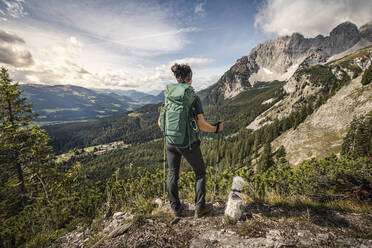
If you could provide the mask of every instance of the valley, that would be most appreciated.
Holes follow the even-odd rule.
[[[121,91],[98,89],[93,90],[73,85],[56,85],[52,86],[33,84],[22,84],[21,87],[23,94],[29,101],[33,103],[33,110],[39,115],[36,120],[36,124],[47,125],[68,122],[83,122],[92,119],[97,119],[113,115],[127,113],[146,104],[156,103],[160,102],[162,98],[162,94],[155,96],[140,92],[132,91]]]

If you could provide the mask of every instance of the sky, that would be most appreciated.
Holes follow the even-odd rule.
[[[371,21],[372,0],[190,0],[21,0],[0,0],[0,65],[8,69],[12,78],[21,83],[31,83],[52,85],[61,84],[70,84],[90,88],[104,88],[150,92],[161,91],[166,84],[177,82],[169,69],[173,63],[187,63],[193,68],[193,86],[197,91],[214,83],[241,57],[249,54],[250,50],[259,44],[280,35],[289,35],[295,32],[300,32],[306,37],[312,37],[319,34],[328,35],[333,28],[344,21],[350,21],[359,26]]]

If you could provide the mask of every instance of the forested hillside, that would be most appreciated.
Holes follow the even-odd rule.
[[[157,127],[158,109],[161,104],[148,104],[128,114],[115,115],[96,120],[90,120],[86,122],[80,122],[43,126],[52,139],[50,144],[52,145],[56,153],[62,153],[74,148],[81,148],[95,145],[108,143],[121,140],[128,144],[149,141],[153,139],[161,137],[161,132]]]

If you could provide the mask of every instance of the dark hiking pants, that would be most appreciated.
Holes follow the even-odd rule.
[[[195,203],[196,207],[203,207],[205,204],[205,199],[206,191],[205,187],[206,183],[205,171],[206,169],[203,160],[202,154],[200,148],[200,141],[196,141],[191,146],[191,150],[188,148],[179,148],[172,145],[166,144],[166,149],[168,164],[168,195],[172,208],[176,210],[181,206],[178,193],[178,183],[180,167],[181,157],[184,156],[187,161],[192,167],[195,173]]]

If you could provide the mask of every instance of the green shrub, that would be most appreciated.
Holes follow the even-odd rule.
[[[356,157],[369,156],[372,152],[372,110],[365,117],[355,118],[351,123],[350,128],[347,134],[344,138],[343,141],[341,154],[345,155],[346,154]]]
[[[60,237],[66,234],[68,232],[64,229],[58,229],[60,230],[53,231],[49,233],[38,233],[29,243],[28,241],[27,247],[32,248],[37,248],[50,246],[54,240],[55,241],[58,237]]]
[[[270,168],[266,171],[262,173],[257,173],[247,178],[251,191],[249,192],[253,199],[257,198],[262,200],[271,192],[283,197],[296,196],[304,196],[310,199],[320,202],[325,202],[335,200],[343,199],[345,193],[363,185],[368,185],[372,180],[372,167],[366,161],[364,157],[357,158],[349,157],[343,157],[339,158],[335,155],[331,155],[323,159],[311,159],[296,167],[290,167],[288,163],[284,160],[279,164]]]
[[[307,68],[304,68],[296,72],[296,79],[299,80],[301,76],[305,75],[309,75],[309,81],[318,86],[325,85],[331,85],[337,81],[337,79],[330,70],[327,66],[319,65],[315,65]]]
[[[354,61],[350,60],[346,60],[341,62],[340,63],[339,65],[343,68],[345,68],[351,70],[353,73],[353,79],[359,76],[362,71],[362,69],[357,65],[356,65]]]
[[[372,82],[372,65],[370,65],[368,69],[366,69],[363,75],[361,83],[364,85],[366,85]]]

